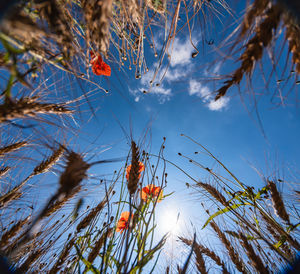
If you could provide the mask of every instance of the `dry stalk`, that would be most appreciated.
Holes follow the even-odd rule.
[[[33,175],[31,174],[17,186],[15,187],[7,193],[1,196],[0,199],[0,208],[5,206],[12,201],[15,200],[19,199],[22,195],[21,189],[26,183]]]
[[[226,267],[224,263],[217,254],[213,251],[212,251],[200,244],[196,244],[195,248],[197,249],[197,248],[204,254],[209,257],[216,262],[216,264],[222,267],[222,273],[227,274],[229,274],[229,272]]]
[[[268,228],[268,224],[271,228],[274,228],[280,235],[285,237],[286,241],[298,251],[300,250],[300,245],[297,240],[296,240],[290,236],[290,234],[285,231],[284,228],[275,221],[268,216],[262,212],[261,213],[263,219],[266,223]]]
[[[132,156],[131,163],[131,168],[129,173],[129,177],[128,184],[127,186],[130,194],[133,195],[136,191],[138,187],[139,175],[140,177],[139,168],[139,150],[135,142],[133,140],[131,143],[131,152]]]
[[[194,251],[196,258],[196,266],[198,270],[201,274],[206,274],[208,273],[206,269],[205,262],[201,252],[199,249],[195,248]]]
[[[21,234],[17,236],[13,242],[6,246],[5,249],[2,250],[4,254],[5,255],[9,257],[11,257],[12,253],[13,253],[19,248],[19,244],[20,240],[24,237],[24,233],[22,232],[23,233],[19,233]],[[24,257],[25,251],[24,251],[21,258]],[[30,224],[30,223],[31,222],[27,223]],[[29,242],[28,240],[27,244]]]
[[[275,241],[279,242],[279,241],[283,240],[282,239],[281,235],[280,235],[271,227],[269,223],[266,223],[266,227],[267,229],[273,237]],[[292,262],[293,256],[290,248],[286,243],[285,241],[280,247],[285,253],[287,258],[290,258]]]
[[[211,221],[210,224],[211,226],[217,234],[219,238],[227,250],[230,258],[231,260],[239,271],[243,273],[247,273],[244,262],[243,261],[233,247],[230,242],[226,237],[225,235],[220,229],[215,222]]]
[[[106,55],[109,48],[109,41],[110,35],[109,31],[111,14],[112,14],[112,8],[113,0],[81,0],[84,16],[86,23],[86,38],[88,46],[92,42],[96,47],[97,51],[99,51],[105,55]]]
[[[241,233],[239,233],[239,238],[241,239],[241,243],[242,245],[245,249],[247,255],[250,260],[252,265],[258,272],[258,273],[267,274],[269,273],[268,269],[265,267],[263,262],[260,257],[256,254],[253,248],[249,243],[246,237]]]
[[[29,233],[36,225],[39,221],[45,217],[50,215],[58,209],[62,207],[62,205],[80,190],[80,183],[86,176],[86,172],[90,165],[84,162],[83,158],[78,154],[72,151],[67,156],[67,163],[64,172],[61,174],[59,184],[60,182],[60,186],[56,194],[53,195],[47,204],[41,212],[32,223],[31,225],[24,234],[24,237],[20,240],[19,244],[21,247],[25,243],[32,237]]]
[[[154,12],[162,14],[166,11],[165,10],[164,3],[166,3],[166,1],[148,0],[145,1],[146,6],[153,10]]]
[[[282,198],[280,194],[277,189],[276,184],[272,181],[268,180],[268,187],[270,191],[272,200],[272,203],[275,211],[278,216],[288,224],[290,224],[290,221],[289,216],[285,208],[285,206]]]
[[[65,57],[73,56],[74,52],[73,37],[70,25],[73,22],[67,22],[71,20],[69,19],[63,11],[67,9],[65,1],[55,0],[50,1],[36,1],[36,7],[40,16],[47,21],[49,27],[52,32],[52,37],[55,33],[55,39],[58,45],[62,48],[62,52]]]
[[[136,24],[140,24],[141,22],[141,16],[140,11],[139,4],[137,0],[123,0],[122,3],[125,15],[131,17],[133,22]]]
[[[1,23],[1,31],[6,34],[17,39],[26,45],[30,45],[30,47],[36,49],[41,47],[41,40],[45,37],[46,33],[34,22],[30,16],[26,15],[24,11],[17,7],[11,12],[7,15]]]
[[[19,187],[17,187],[13,189],[6,194],[4,194],[4,195],[0,197],[0,208],[7,206],[9,203],[20,198],[22,195],[22,193],[18,190],[20,189],[16,189]]]

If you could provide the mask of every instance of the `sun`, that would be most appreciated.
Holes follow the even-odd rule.
[[[163,208],[159,214],[158,223],[158,227],[162,234],[170,233],[171,234],[175,235],[180,233],[182,225],[181,224],[180,211],[177,209],[173,207],[168,206]]]

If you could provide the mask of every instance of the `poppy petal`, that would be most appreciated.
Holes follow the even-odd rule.
[[[128,228],[129,224],[129,220],[130,212],[126,211],[127,212],[122,212],[119,220],[116,227],[116,232],[120,232],[121,233],[126,229]],[[133,218],[133,214],[131,214],[131,219]]]
[[[103,75],[107,76],[111,76],[111,69],[109,65],[103,62]]]
[[[155,185],[151,184],[149,185],[148,185],[143,188],[142,189],[141,194],[141,198],[143,201],[147,201],[150,198],[154,198],[158,201],[156,202],[160,202],[163,196],[163,189],[162,191],[161,187],[156,187]]]
[[[90,51],[91,59],[90,63],[92,66],[92,70],[94,74],[98,75],[111,76],[111,67],[103,61],[101,55],[95,55],[93,51]]]

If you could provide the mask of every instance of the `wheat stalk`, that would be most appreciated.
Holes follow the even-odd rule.
[[[165,13],[166,9],[165,11],[165,6],[163,5],[167,2],[163,1],[151,0],[146,0],[145,3],[147,6],[148,7],[154,11],[155,12],[161,14]]]
[[[288,41],[289,47],[289,51],[293,54],[292,57],[292,61],[296,66],[296,70],[299,75],[300,73],[300,37],[299,39],[300,31],[300,26],[293,19],[293,18],[290,13],[285,13],[283,18],[284,23],[286,27],[286,40]]]
[[[83,159],[81,155],[72,151],[68,153],[66,166],[64,172],[61,174],[59,182],[60,186],[57,192],[50,200],[44,209],[34,223],[35,223],[40,219],[46,216],[50,215],[57,210],[62,207],[63,204],[77,193],[80,189],[80,182],[87,176],[86,172],[90,165],[86,163]]]
[[[222,267],[222,273],[227,274],[229,274],[229,272],[226,267],[224,263],[218,255],[213,251],[212,251],[200,244],[196,244],[195,248],[197,249],[197,248],[204,254],[209,257],[216,262],[216,264]]]
[[[300,250],[300,245],[296,239],[295,239],[280,226],[276,221],[272,219],[267,215],[265,213],[261,212],[263,219],[267,224],[273,228],[281,235],[285,236],[287,242],[297,250],[297,251]],[[270,247],[272,247],[271,245]]]
[[[15,187],[7,193],[1,196],[0,199],[0,208],[5,206],[12,201],[17,199],[21,197],[22,196],[22,192],[20,192],[20,190],[33,175],[31,174],[17,186]]]
[[[7,193],[0,197],[0,208],[7,206],[8,204],[14,200],[15,200],[19,199],[22,195],[22,193],[18,191],[19,189],[20,188],[16,187]]]
[[[74,39],[71,29],[70,24],[72,24],[72,18],[67,18],[67,13],[62,11],[67,9],[65,1],[55,0],[51,1],[44,1],[35,5],[35,7],[38,11],[39,15],[48,22],[48,26],[52,32],[52,37],[54,32],[55,34],[54,39],[56,40],[57,44],[61,47],[63,55],[66,57],[72,56],[74,53],[74,49],[75,47],[73,43]]]

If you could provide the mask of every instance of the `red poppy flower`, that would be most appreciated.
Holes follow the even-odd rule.
[[[142,177],[141,176],[141,172],[144,171],[145,167],[143,163],[141,162],[139,162],[139,171],[138,169],[139,174],[138,178]],[[126,179],[129,180],[129,176],[131,168],[131,165],[129,165],[128,167],[127,165],[126,172]]]
[[[91,59],[90,63],[92,66],[92,70],[94,74],[99,75],[110,76],[111,74],[111,69],[109,65],[104,62],[101,56],[102,55],[96,55],[91,51],[90,50]]]
[[[160,202],[162,198],[163,194],[163,189],[162,191],[161,187],[156,187],[155,185],[151,184],[143,188],[142,189],[141,194],[141,198],[143,201],[147,201],[150,198],[156,198],[157,196],[157,202]]]
[[[121,233],[126,229],[128,229],[129,225],[129,220],[130,212],[126,211],[127,212],[123,212],[122,211],[121,216],[117,224],[116,231],[116,232],[120,232]],[[131,218],[130,218],[131,220],[130,221],[134,220],[133,219],[133,214],[131,214]]]

